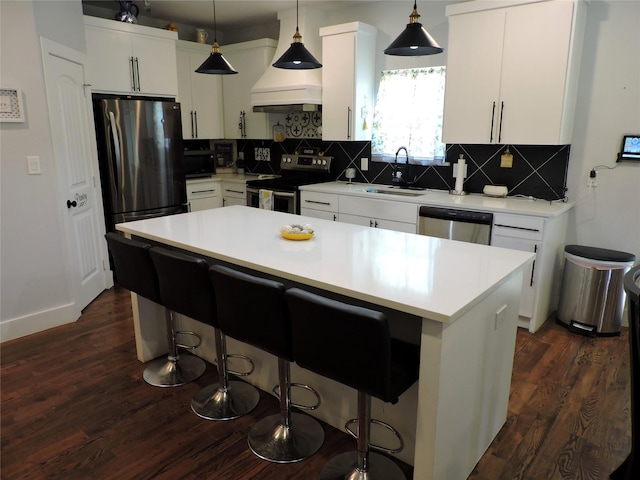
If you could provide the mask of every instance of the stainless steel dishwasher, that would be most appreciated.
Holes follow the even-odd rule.
[[[441,238],[456,240],[471,243],[490,245],[491,233],[493,218],[493,213],[464,210],[442,207],[420,206],[419,213],[418,234]]]

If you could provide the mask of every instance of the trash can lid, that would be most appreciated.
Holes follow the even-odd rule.
[[[606,249],[595,247],[576,245],[567,245],[564,252],[581,257],[600,261],[623,262],[631,262],[635,261],[635,256],[634,254]]]

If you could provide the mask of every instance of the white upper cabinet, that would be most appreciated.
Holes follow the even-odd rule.
[[[323,42],[322,95],[323,122],[322,133],[323,140],[342,141],[370,140],[372,119],[375,76],[375,58],[376,28],[360,22],[343,24],[320,28],[319,32]]]
[[[277,41],[270,39],[262,39],[240,43],[221,46],[221,53],[239,74],[224,75],[223,81],[224,103],[224,131],[226,139],[239,139],[243,138],[258,139],[267,139],[272,137],[267,113],[252,112],[251,97],[251,89],[272,62],[276,47]]]
[[[179,101],[181,105],[183,139],[213,139],[224,138],[223,106],[222,95],[222,80],[220,75],[215,75],[196,73],[195,70],[211,55],[211,46],[179,40],[176,45],[177,55]]]
[[[175,41],[178,33],[164,30],[94,17],[84,16],[87,52],[87,67],[88,80],[93,91],[102,92],[174,97],[178,96],[176,53]]]
[[[514,5],[504,8],[491,8],[497,3],[476,1],[448,6],[449,32],[443,139],[447,143],[552,144],[566,144],[571,142],[585,14],[583,2],[576,0],[555,0],[527,3],[517,0]]]

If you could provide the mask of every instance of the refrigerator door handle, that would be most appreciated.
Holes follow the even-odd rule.
[[[112,111],[108,112],[111,129],[112,142],[114,154],[112,158],[113,162],[112,169],[113,167],[113,175],[111,176],[112,182],[112,187],[114,192],[118,192],[118,183],[114,180],[117,178],[120,171],[121,163],[121,155],[119,135],[117,129],[118,127],[115,118],[115,116]]]

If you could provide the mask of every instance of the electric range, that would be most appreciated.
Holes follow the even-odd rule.
[[[331,181],[331,167],[332,157],[323,156],[317,149],[305,148],[300,153],[292,154],[283,154],[280,163],[280,177],[276,178],[253,180],[247,182],[247,205],[260,208],[260,190],[266,190],[271,198],[271,205],[273,210],[291,213],[300,214],[299,186]]]

